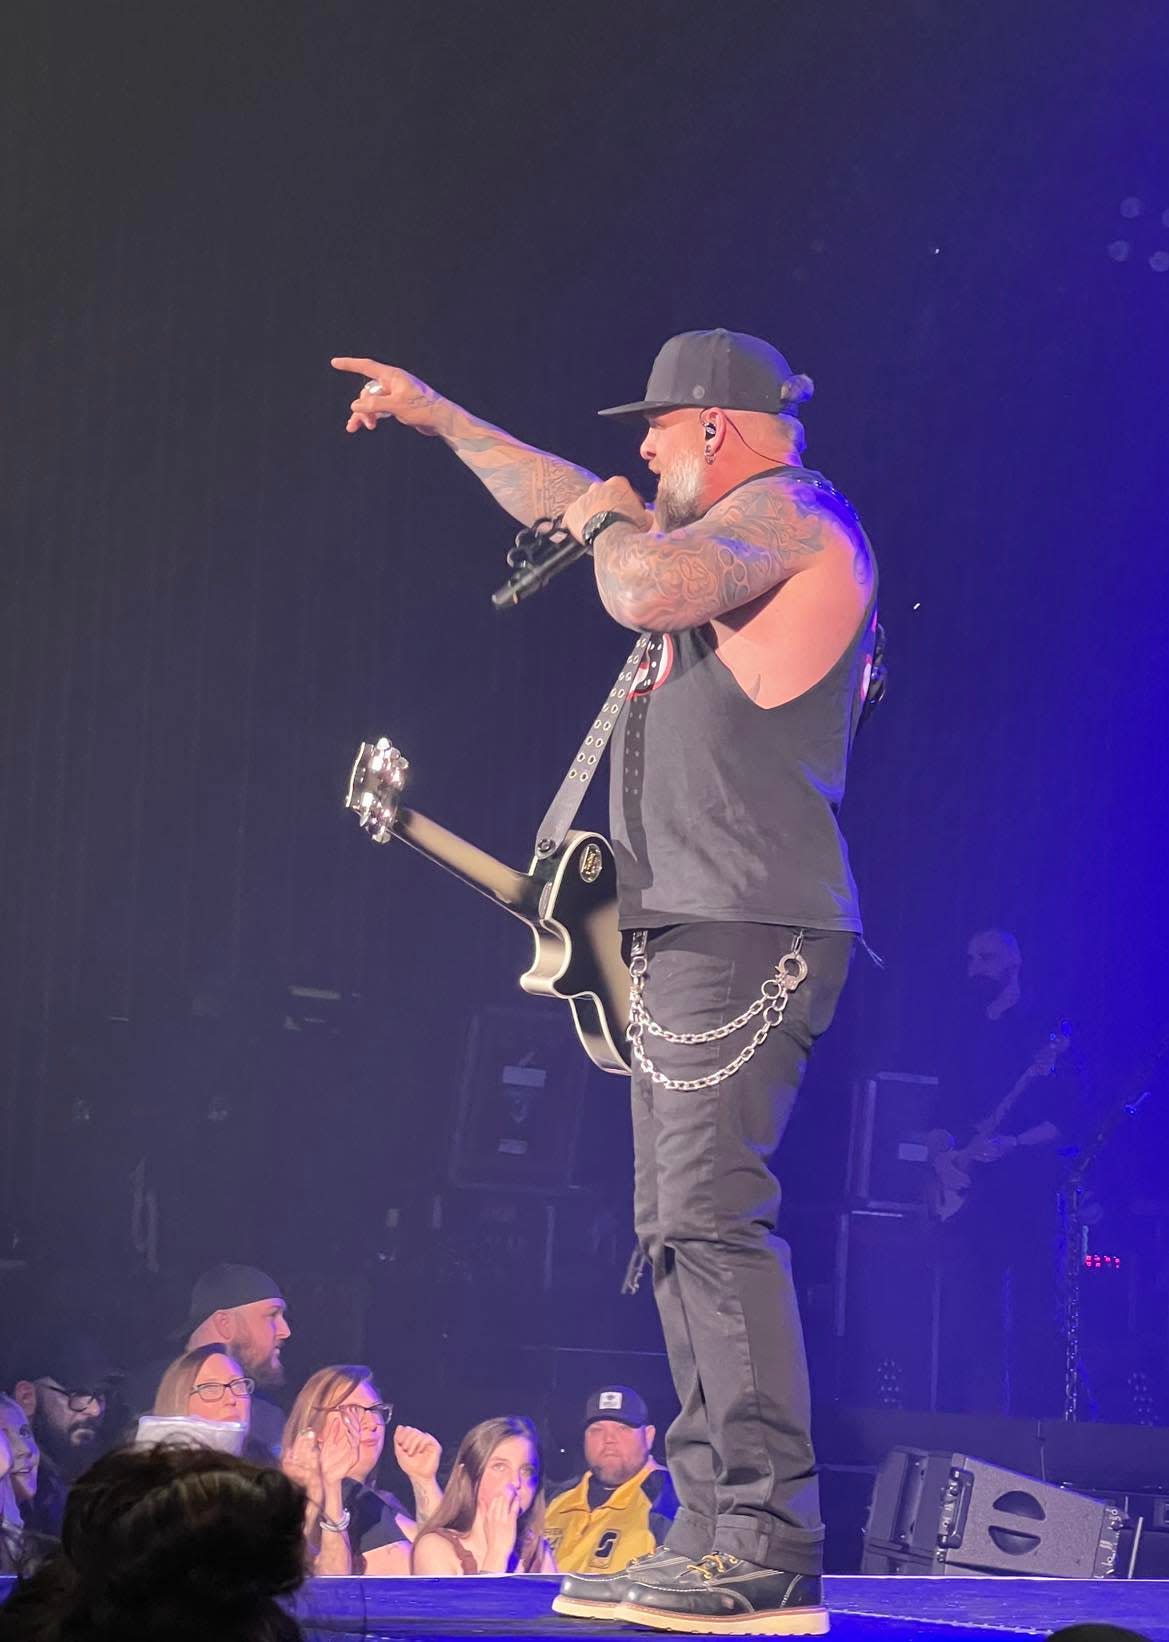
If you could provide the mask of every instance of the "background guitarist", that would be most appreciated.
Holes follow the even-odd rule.
[[[943,1406],[964,1411],[1036,1416],[1059,1412],[1059,1366],[1061,1359],[1056,1260],[1058,1233],[1057,1191],[1067,1166],[1063,1154],[1077,1125],[1078,1091],[1062,1049],[1058,1012],[1044,1014],[1023,991],[1020,943],[1007,930],[985,929],[969,938],[966,959],[967,989],[942,1058],[944,1121],[961,1150],[972,1140],[969,1191],[961,1208],[942,1227],[943,1286],[941,1395]],[[1011,1089],[1032,1072],[995,1130],[981,1138],[975,1134]]]
[[[390,417],[445,442],[517,521],[555,514],[593,553],[598,595],[616,623],[655,635],[613,737],[611,803],[622,921],[634,970],[633,1103],[636,1231],[650,1266],[681,1412],[667,1436],[667,1459],[681,1504],[666,1550],[635,1569],[637,1580],[569,1575],[558,1602],[566,1613],[625,1614],[650,1627],[717,1630],[731,1617],[765,1616],[769,1631],[827,1629],[820,1598],[822,1539],[803,1342],[786,1246],[774,1235],[780,1188],[769,1164],[792,1110],[811,1044],[831,1021],[861,926],[856,891],[837,820],[849,750],[869,689],[876,628],[876,568],[855,511],[824,479],[802,467],[803,431],[795,411],[812,389],[766,341],[722,330],[681,334],[660,349],[643,399],[600,413],[634,421],[657,496],[649,509],[626,477],[603,480],[476,418],[403,371],[368,359],[336,358],[334,366],[366,378],[346,425],[352,433]]]

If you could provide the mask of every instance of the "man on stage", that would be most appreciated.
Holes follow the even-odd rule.
[[[961,1209],[941,1227],[942,1273],[940,1327],[942,1406],[958,1412],[1037,1418],[1055,1415],[1061,1407],[1063,1351],[1057,1257],[1060,1243],[1059,1194],[1070,1170],[1067,1154],[1083,1124],[1081,1092],[1070,1064],[1068,1028],[1059,1011],[1039,1005],[1022,978],[1023,961],[1018,939],[1008,930],[989,928],[974,932],[967,945],[967,997],[947,1014],[948,1040],[939,1056],[943,1094],[942,1120],[962,1149],[973,1144],[970,1188]],[[1017,1095],[989,1134],[978,1130],[1012,1089]]]
[[[660,350],[643,399],[600,413],[642,424],[641,455],[658,484],[649,510],[625,477],[603,481],[468,414],[404,371],[361,358],[332,362],[367,379],[346,425],[353,432],[388,416],[445,441],[511,515],[526,524],[551,514],[592,551],[600,599],[617,623],[653,636],[612,740],[611,825],[619,872],[620,919],[631,962],[636,1231],[649,1264],[681,1411],[665,1442],[680,1507],[665,1548],[612,1577],[567,1576],[557,1611],[695,1633],[821,1634],[829,1627],[820,1592],[822,1544],[806,1364],[787,1246],[774,1233],[781,1189],[769,1165],[791,1113],[812,1042],[830,1025],[861,927],[856,892],[837,820],[849,750],[868,692],[876,626],[876,570],[868,542],[849,503],[801,462],[804,432],[794,412],[812,389],[766,341],[718,329],[681,334]]]

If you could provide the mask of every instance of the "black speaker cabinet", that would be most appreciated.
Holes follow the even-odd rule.
[[[506,1187],[545,1191],[565,1190],[571,1185],[583,1091],[589,1066],[574,1032],[567,1008],[530,1003],[522,1009],[484,1008],[472,1019],[464,1062],[451,1163],[451,1179],[457,1185]]]
[[[938,1359],[939,1275],[932,1227],[920,1211],[885,1209],[852,1209],[841,1216],[838,1229],[836,1296],[836,1391],[841,1402],[858,1406],[927,1410],[936,1406]]]
[[[906,1447],[893,1449],[882,1463],[875,1482],[864,1539],[863,1574],[1101,1578],[1115,1575],[1123,1513],[1112,1504],[1056,1487],[960,1453],[925,1451]]]
[[[846,1190],[852,1201],[871,1206],[919,1206],[924,1202],[928,1171],[928,1154],[925,1142],[926,1133],[935,1126],[940,1081],[932,1075],[886,1071],[862,1077],[853,1086]]]

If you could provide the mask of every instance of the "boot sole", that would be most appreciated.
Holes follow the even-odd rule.
[[[615,1619],[659,1630],[702,1636],[786,1636],[827,1635],[831,1629],[828,1609],[822,1606],[798,1608],[723,1618],[717,1616],[680,1614],[623,1601],[609,1616]]]
[[[551,1602],[552,1611],[564,1617],[579,1618],[601,1621],[615,1620],[621,1598],[613,1598],[607,1601],[599,1598],[591,1599],[586,1596],[572,1596],[561,1593]],[[647,1584],[654,1584],[654,1574],[664,1574],[668,1580],[677,1567],[685,1567],[688,1559],[674,1555],[659,1564],[657,1568],[638,1570]]]
[[[614,1601],[608,1602],[592,1601],[559,1595],[553,1599],[551,1606],[553,1613],[566,1617],[599,1621],[615,1621],[618,1617],[619,1602]]]
[[[562,1616],[602,1621],[615,1619],[621,1598],[607,1600],[559,1594],[552,1602],[552,1611]],[[642,1577],[650,1584],[654,1583],[653,1573],[664,1573],[667,1580],[673,1568],[673,1563],[665,1563],[657,1569],[642,1571]],[[676,1558],[678,1566],[686,1566],[686,1558]]]

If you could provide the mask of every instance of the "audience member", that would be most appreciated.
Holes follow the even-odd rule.
[[[586,1405],[583,1424],[584,1474],[555,1497],[548,1507],[546,1527],[559,1568],[566,1573],[615,1574],[635,1558],[647,1555],[662,1545],[678,1506],[668,1471],[652,1457],[655,1432],[644,1401],[637,1391],[621,1386],[606,1386],[593,1393]]]
[[[411,1572],[420,1575],[458,1575],[480,1573],[555,1573],[556,1564],[544,1533],[545,1502],[542,1485],[542,1458],[538,1436],[532,1423],[524,1417],[501,1417],[477,1425],[462,1439],[440,1508],[418,1527],[411,1556]]]
[[[393,1406],[383,1401],[367,1366],[335,1365],[321,1369],[308,1380],[295,1401],[284,1432],[282,1466],[304,1488],[308,1498],[305,1532],[314,1572],[328,1574],[404,1575],[410,1572],[410,1548],[417,1524],[394,1495],[367,1485],[381,1458]],[[436,1478],[442,1449],[433,1435],[401,1425],[394,1432],[393,1455],[413,1487],[416,1517],[430,1516],[443,1502]]]
[[[1085,1623],[1062,1629],[1050,1635],[1048,1642],[1151,1642],[1145,1634],[1107,1624]]]
[[[0,1483],[8,1490],[8,1497],[3,1496],[6,1518],[11,1521],[14,1509],[31,1504],[36,1492],[40,1453],[28,1415],[14,1397],[0,1392]]]
[[[241,1365],[219,1346],[205,1345],[186,1352],[169,1365],[162,1375],[155,1397],[152,1412],[158,1415],[190,1415],[217,1422],[249,1423],[254,1380],[244,1374]]]
[[[285,1302],[273,1277],[254,1267],[224,1262],[203,1273],[194,1284],[187,1318],[172,1338],[185,1341],[187,1352],[208,1344],[225,1350],[257,1388],[280,1386],[285,1380],[280,1348],[292,1333],[285,1317]],[[284,1413],[275,1403],[253,1394],[246,1456],[258,1463],[275,1463],[279,1459]],[[152,1406],[159,1379],[167,1365],[167,1359],[157,1359],[133,1376],[126,1393],[127,1411],[134,1419]]]
[[[90,1339],[80,1335],[23,1342],[11,1355],[13,1369],[12,1394],[28,1421],[40,1453],[36,1490],[26,1512],[26,1526],[36,1532],[59,1538],[69,1484],[100,1454],[106,1436],[104,1422],[111,1384],[116,1377],[111,1363]]]
[[[40,1454],[27,1415],[14,1398],[0,1392],[0,1573],[11,1573],[20,1569],[24,1561],[26,1542],[26,1520],[35,1495]]]
[[[219,1346],[207,1345],[185,1353],[168,1366],[161,1378],[150,1414],[139,1419],[136,1442],[183,1440],[208,1445],[242,1456],[249,1434],[253,1379],[244,1375],[239,1364]]]
[[[219,1642],[295,1642],[301,1630],[281,1609],[277,1599],[294,1592],[303,1580],[303,1492],[277,1470],[257,1467],[211,1449],[161,1446],[115,1452],[99,1460],[76,1482],[69,1495],[60,1550],[16,1589],[0,1612],[0,1642]]]

